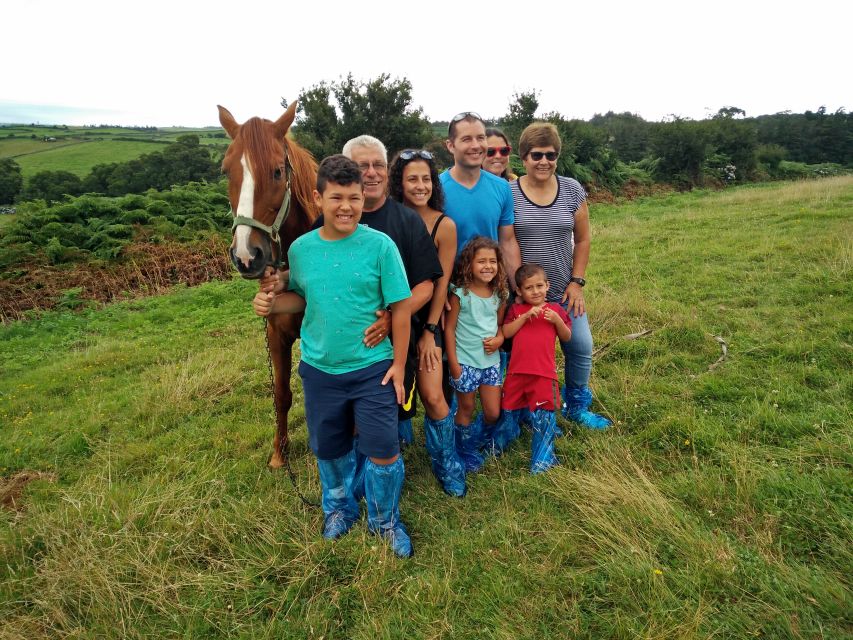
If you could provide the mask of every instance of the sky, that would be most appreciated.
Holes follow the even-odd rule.
[[[520,2],[463,0],[343,2],[338,0],[241,0],[237,1],[153,0],[132,3],[113,0],[9,0],[0,9],[3,27],[0,39],[0,122],[82,125],[99,124],[200,127],[218,125],[217,103],[227,107],[241,123],[253,115],[274,119],[282,113],[281,98],[295,99],[302,90],[352,74],[358,80],[371,80],[383,73],[412,82],[414,103],[431,121],[447,120],[460,111],[475,111],[487,118],[503,116],[516,93],[537,90],[541,114],[556,111],[569,118],[589,119],[596,113],[629,111],[654,122],[674,115],[696,119],[708,117],[724,106],[737,106],[751,116],[787,111],[853,109],[852,55],[848,44],[853,2],[836,0],[821,2],[690,0]]]

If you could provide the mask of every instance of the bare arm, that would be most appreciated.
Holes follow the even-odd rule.
[[[252,304],[255,312],[258,316],[266,317],[272,314],[289,313],[299,313],[305,310],[306,304],[306,300],[294,292],[287,292],[276,295],[271,292],[267,292],[259,291],[255,296]]]
[[[454,294],[449,294],[448,299],[450,305],[450,309],[446,316],[445,323],[445,349],[447,354],[448,366],[451,376],[458,378],[461,374],[461,368],[458,361],[456,351],[456,330],[460,307],[459,298]]]
[[[392,332],[392,341],[394,354],[392,364],[382,381],[384,386],[390,379],[393,383],[398,404],[402,404],[404,400],[404,387],[405,365],[407,357],[411,324],[410,298],[391,304]]]
[[[519,246],[515,234],[513,225],[506,225],[498,227],[499,242],[503,256],[504,267],[507,273],[509,279],[511,290],[515,293],[515,273],[521,263],[521,258]]]
[[[456,253],[457,243],[457,237],[455,223],[449,218],[445,218],[438,230],[436,237],[438,244],[438,254],[443,274],[435,283],[426,323],[437,325],[439,324],[447,299],[447,290]],[[441,350],[435,345],[435,335],[429,331],[424,331],[418,341],[419,369],[431,371],[441,365]]]
[[[584,278],[590,252],[591,236],[588,205],[585,200],[575,213],[573,262],[572,267],[572,276]],[[570,282],[565,291],[562,298],[563,303],[568,301],[569,311],[576,317],[585,313],[585,305],[582,287],[578,283]]]
[[[568,342],[571,338],[571,329],[556,311],[545,306],[543,314],[544,319],[554,325],[559,339],[563,342]]]

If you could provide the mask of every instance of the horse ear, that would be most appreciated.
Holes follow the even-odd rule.
[[[232,114],[225,108],[220,105],[217,105],[219,112],[219,119],[221,124],[231,139],[234,139],[239,131],[240,126],[236,121]]]
[[[293,122],[295,118],[297,103],[295,100],[289,106],[285,112],[274,124],[274,131],[279,137],[283,137]]]

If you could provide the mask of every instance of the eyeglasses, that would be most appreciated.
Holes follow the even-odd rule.
[[[362,162],[357,165],[360,171],[363,173],[367,172],[371,167],[376,171],[379,172],[387,170],[388,166],[386,162],[382,161],[377,161],[375,162]]]
[[[530,157],[533,161],[541,161],[544,156],[548,161],[555,161],[559,154],[555,151],[542,152],[540,151],[532,151],[528,153]]]
[[[500,147],[488,147],[486,153],[487,157],[492,157],[497,154],[503,157],[509,156],[512,150],[512,146],[504,146]]]
[[[407,149],[399,153],[399,157],[403,160],[408,161],[414,158],[420,158],[426,160],[433,160],[434,156],[431,152],[423,149],[419,150],[411,149]]]

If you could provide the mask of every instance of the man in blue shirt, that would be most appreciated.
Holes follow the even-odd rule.
[[[514,230],[513,197],[508,182],[481,169],[487,147],[486,127],[480,116],[473,112],[463,112],[454,117],[450,122],[446,146],[454,158],[454,166],[442,173],[440,177],[445,196],[445,212],[457,225],[458,248],[460,252],[470,239],[477,235],[486,236],[500,243],[504,259],[504,265],[511,285],[514,289],[514,274],[520,263],[520,252]]]

